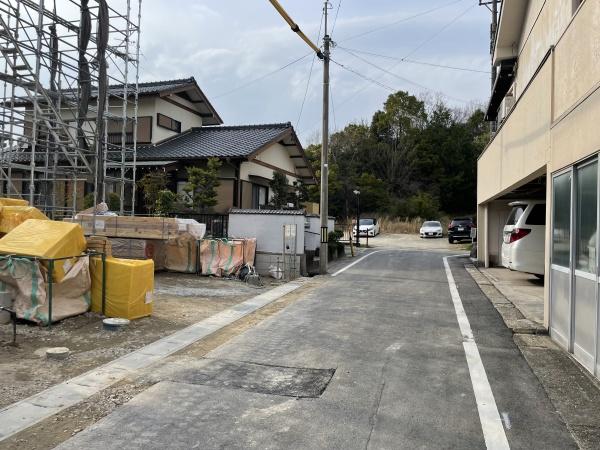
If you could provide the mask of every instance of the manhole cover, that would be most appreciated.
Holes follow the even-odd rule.
[[[305,398],[315,398],[320,396],[325,390],[335,373],[335,369],[298,368],[270,365],[248,362],[214,359],[202,367],[188,368],[179,371],[173,377],[173,381],[219,387],[225,387],[241,389],[248,391],[275,395]]]

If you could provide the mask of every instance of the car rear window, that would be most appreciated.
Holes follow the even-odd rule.
[[[545,225],[546,219],[546,204],[537,204],[533,206],[533,207],[528,216],[526,220],[526,225]]]
[[[511,212],[507,220],[505,225],[516,225],[516,224],[524,212],[526,205],[515,205],[511,211]]]
[[[451,224],[451,226],[466,226],[471,224],[472,223],[471,219],[454,219]]]

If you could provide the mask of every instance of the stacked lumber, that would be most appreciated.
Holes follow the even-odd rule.
[[[87,247],[87,251],[100,253],[104,253],[107,256],[112,256],[112,248],[110,240],[104,236],[91,236],[86,239]]]
[[[188,228],[194,226],[190,224],[181,223],[174,218],[129,216],[89,215],[79,214],[73,218],[63,219],[68,222],[77,223],[83,228],[85,235],[96,235],[110,237],[166,240],[177,237],[179,234],[188,232]]]

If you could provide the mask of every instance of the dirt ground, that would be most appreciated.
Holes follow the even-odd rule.
[[[107,415],[139,393],[153,385],[156,381],[151,375],[160,367],[168,366],[172,361],[188,357],[200,358],[210,351],[278,312],[293,302],[301,300],[306,293],[326,279],[322,277],[315,277],[310,283],[230,325],[163,360],[141,371],[134,373],[112,386],[99,392],[91,397],[31,427],[16,434],[0,443],[0,450],[44,450],[53,448]]]
[[[48,328],[25,322],[19,322],[17,330],[17,346],[12,346],[12,324],[0,326],[0,408],[4,407],[137,349],[177,330],[192,324],[257,295],[275,284],[274,280],[265,279],[266,287],[259,288],[234,280],[200,277],[193,275],[166,273],[157,273],[155,279],[154,311],[152,316],[133,321],[126,329],[117,332],[105,330],[102,325],[102,316],[94,313],[88,313],[61,321]],[[44,353],[48,347],[68,347],[72,353],[66,361],[47,360]]]

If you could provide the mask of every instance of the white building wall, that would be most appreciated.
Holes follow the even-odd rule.
[[[296,254],[304,254],[304,233],[305,215],[259,214],[240,214],[230,213],[229,218],[228,233],[230,238],[257,238],[257,252],[279,254],[283,254],[283,229],[284,225],[291,224],[297,225]]]

